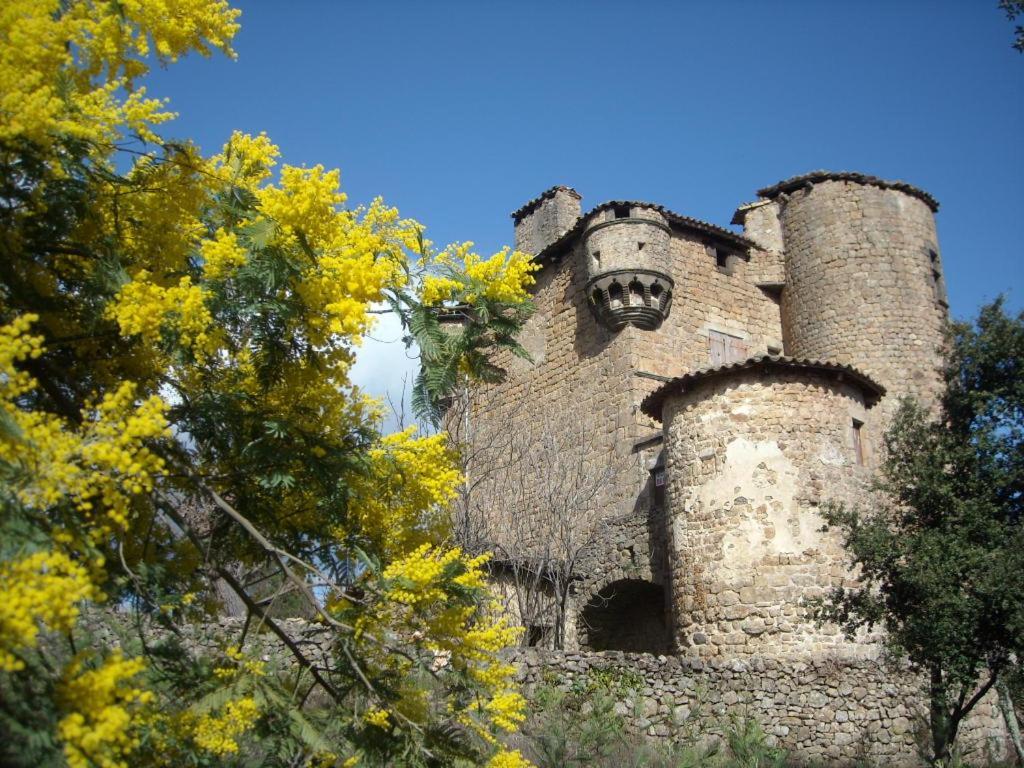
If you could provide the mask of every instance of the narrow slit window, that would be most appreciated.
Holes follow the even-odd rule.
[[[856,464],[859,466],[864,466],[865,462],[862,429],[864,423],[854,418],[852,421],[852,438]]]
[[[945,289],[941,268],[937,252],[934,250],[929,250],[929,256],[931,271],[931,280],[934,299],[938,303],[946,306]]]

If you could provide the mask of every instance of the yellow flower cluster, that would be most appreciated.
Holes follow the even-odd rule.
[[[194,725],[193,740],[198,747],[215,755],[221,756],[237,753],[239,749],[237,738],[253,728],[260,715],[260,708],[252,697],[244,697],[227,703],[220,715],[203,714]]]
[[[481,297],[498,302],[513,304],[525,301],[529,298],[527,288],[535,282],[533,274],[540,266],[527,254],[506,248],[485,259],[473,252],[473,242],[465,242],[450,246],[435,257],[430,266],[431,271],[426,274],[421,283],[420,299],[424,305],[432,306],[451,301],[474,303]]]
[[[221,279],[237,268],[245,264],[248,257],[247,251],[240,245],[236,234],[232,231],[221,228],[216,231],[213,238],[205,240],[200,244],[200,251],[204,264],[204,273],[206,277],[213,279]]]
[[[72,432],[58,419],[40,412],[17,412],[13,419],[22,431],[22,443],[0,442],[0,459],[31,467],[31,480],[17,488],[18,499],[27,506],[43,510],[69,497],[86,519],[96,524],[95,536],[102,537],[111,525],[116,529],[123,529],[127,524],[131,496],[152,490],[154,476],[164,470],[164,461],[145,445],[146,440],[167,436],[166,405],[156,394],[134,407],[135,385],[126,381],[116,391],[105,395],[93,418],[84,425],[80,433]]]
[[[309,169],[283,165],[280,177],[280,186],[269,185],[260,189],[258,193],[261,211],[291,233],[301,232],[313,247],[329,242],[335,233],[336,219],[339,213],[338,208],[348,197],[340,191],[340,172],[336,169],[326,172],[320,164]]]
[[[145,89],[135,89],[133,81],[149,69],[143,58],[153,50],[165,62],[195,49],[206,56],[213,47],[230,53],[230,42],[238,28],[236,20],[239,13],[222,0],[123,0],[117,3],[93,2],[85,0],[6,0],[0,7],[0,140],[25,139],[46,147],[59,133],[99,144],[109,144],[119,137],[123,125],[149,141],[155,138],[151,127],[172,118],[159,100],[145,98]]]
[[[439,540],[439,529],[445,520],[443,509],[456,495],[463,478],[457,464],[457,457],[442,434],[417,438],[415,426],[382,438],[380,447],[371,451],[369,472],[352,478],[351,483],[360,532],[372,540],[387,559],[404,555],[423,543]]]
[[[446,597],[441,578],[447,568],[462,558],[462,552],[458,547],[446,551],[438,550],[428,543],[422,545],[406,556],[393,562],[383,571],[384,580],[396,582],[386,593],[387,599],[407,605],[430,604],[444,601]]]
[[[485,768],[534,768],[533,764],[524,758],[518,750],[512,750],[500,749],[487,763]]]
[[[272,143],[264,132],[254,137],[236,130],[223,148],[221,154],[211,157],[210,166],[213,173],[227,182],[252,190],[256,188],[271,175],[271,170],[280,155],[278,147]]]
[[[535,282],[532,273],[540,267],[530,256],[524,253],[505,248],[485,260],[471,253],[466,254],[464,265],[466,274],[473,280],[483,284],[483,293],[486,298],[503,303],[516,303],[524,301],[528,298],[527,287]]]
[[[181,345],[192,350],[199,359],[216,349],[215,336],[210,332],[214,321],[204,302],[204,292],[201,286],[194,285],[188,276],[181,277],[176,285],[164,287],[153,281],[148,271],[142,269],[134,279],[124,285],[108,308],[108,315],[118,323],[122,333],[126,335],[138,335],[151,344],[160,343],[162,331],[166,329],[176,332]]]
[[[493,724],[498,727],[509,732],[515,731],[525,719],[525,701],[519,693],[511,690],[503,690],[496,694],[484,706]]]
[[[222,666],[214,668],[214,674],[221,679],[231,678],[241,673],[245,673],[257,677],[263,677],[266,673],[266,663],[261,660],[249,658],[236,646],[228,646],[225,650],[225,654],[233,664],[229,666]]]
[[[125,527],[131,496],[153,489],[153,476],[163,471],[164,461],[146,445],[146,441],[167,436],[166,405],[159,396],[153,395],[136,405],[136,385],[126,381],[107,394],[77,429],[70,428],[63,420],[42,411],[26,411],[19,408],[16,398],[35,387],[35,381],[17,369],[16,363],[39,353],[41,340],[26,333],[33,316],[25,316],[0,329],[0,408],[17,431],[0,438],[0,461],[30,470],[15,490],[18,500],[28,507],[43,510],[69,498],[88,520],[99,523],[94,534],[102,537],[110,524],[117,528]]]
[[[368,724],[382,729],[386,729],[390,727],[390,714],[387,710],[381,709],[371,709],[363,714],[363,721]]]
[[[454,300],[463,287],[464,283],[451,277],[427,275],[423,280],[421,291],[421,300],[424,305],[433,306],[449,301]]]
[[[19,650],[36,647],[40,625],[57,632],[67,632],[72,629],[79,613],[78,604],[84,600],[101,598],[100,592],[91,583],[86,569],[61,552],[50,551],[36,553],[0,564],[0,670],[9,672],[24,668],[24,663],[15,655]]]
[[[135,730],[139,709],[152,700],[152,693],[131,685],[129,681],[145,668],[142,659],[124,659],[120,652],[114,652],[100,668],[83,671],[79,661],[72,662],[67,669],[60,693],[62,707],[67,713],[58,724],[58,735],[64,743],[64,752],[69,768],[127,768],[126,756],[140,744]]]
[[[35,383],[29,374],[16,368],[16,363],[29,359],[36,359],[43,353],[43,337],[28,334],[32,324],[38,321],[38,316],[34,314],[25,314],[15,318],[11,323],[0,327],[0,397],[7,402],[34,389]]]

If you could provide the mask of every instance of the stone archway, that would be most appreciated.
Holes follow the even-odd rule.
[[[668,624],[666,616],[664,588],[641,579],[620,579],[609,584],[593,595],[581,613],[581,644],[584,648],[595,651],[616,650],[630,652],[663,653],[670,651]]]

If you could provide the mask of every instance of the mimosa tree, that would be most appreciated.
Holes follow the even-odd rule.
[[[9,0],[0,11],[0,591],[0,759],[8,765],[357,765],[526,764],[499,740],[523,718],[523,702],[498,654],[517,634],[489,606],[481,557],[471,558],[449,545],[444,510],[460,483],[458,464],[441,435],[379,434],[380,410],[348,378],[360,344],[381,306],[399,314],[423,352],[415,402],[430,417],[460,375],[495,380],[494,349],[520,351],[513,337],[528,314],[532,261],[508,250],[482,259],[466,244],[435,251],[420,226],[380,200],[349,208],[336,171],[278,165],[278,150],[267,136],[233,134],[218,155],[206,157],[191,143],[164,141],[158,131],[173,116],[140,85],[152,60],[167,64],[190,52],[230,54],[239,12],[213,0]],[[225,588],[246,610],[236,634],[214,649],[189,642],[185,628],[216,624]],[[438,309],[459,303],[468,320],[454,333],[439,330]],[[305,625],[278,620],[275,597],[285,594],[310,619]],[[283,652],[265,660],[248,652],[253,636],[270,634]],[[116,649],[99,640],[119,636]]]

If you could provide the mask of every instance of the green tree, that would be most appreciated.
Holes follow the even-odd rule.
[[[1016,19],[1019,15],[1024,14],[1024,1],[1020,0],[1000,0],[999,4],[999,8],[1005,12],[1008,18],[1012,21]],[[1015,28],[1015,40],[1013,47],[1024,54],[1024,26],[1018,24]]]
[[[957,323],[951,327],[945,377],[946,388],[935,414],[906,399],[901,405],[885,438],[886,458],[878,476],[872,506],[852,507],[831,504],[825,511],[826,527],[838,529],[861,578],[856,586],[836,589],[818,608],[819,618],[839,623],[850,636],[861,627],[879,625],[885,628],[889,643],[927,677],[932,760],[943,765],[951,759],[959,727],[970,711],[1013,665],[1024,649],[1024,380],[1024,314],[1007,316],[1001,299],[983,308],[975,324]]]

